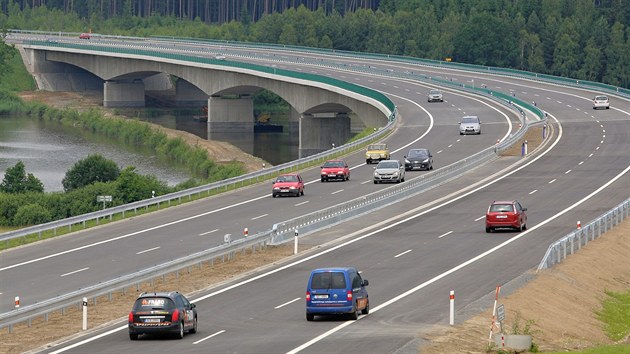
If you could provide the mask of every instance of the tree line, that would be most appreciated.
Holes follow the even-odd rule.
[[[241,17],[242,13],[251,13],[248,8],[222,21],[215,21],[195,12],[195,16],[182,16],[172,8],[192,9],[206,1],[126,0],[119,6],[127,6],[132,12],[101,13],[99,8],[114,1],[94,0],[84,1],[86,9],[77,9],[79,1],[65,0],[0,0],[0,28],[9,28],[84,32],[88,30],[101,33],[139,36],[160,35],[285,44],[353,51],[392,54],[441,60],[448,58],[457,62],[504,67],[601,82],[624,87],[630,86],[630,0],[534,0],[524,1],[502,0],[381,0],[370,3],[351,0],[364,6],[350,7],[351,11],[337,11],[340,1],[327,0],[314,3],[288,2],[276,11],[264,11],[259,18]],[[146,5],[156,10],[148,13],[140,8]],[[336,6],[328,8],[329,1]]]

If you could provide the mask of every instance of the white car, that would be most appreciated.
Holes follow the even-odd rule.
[[[431,90],[430,90],[427,96],[428,103],[429,102],[443,102],[443,95],[441,91],[439,90],[433,89]]]
[[[404,164],[397,160],[381,160],[375,168],[374,175],[374,185],[383,182],[395,182],[397,183],[404,182],[405,178],[405,168]]]
[[[593,109],[603,108],[608,109],[609,109],[609,99],[607,96],[603,95],[597,95],[593,100]]]
[[[459,123],[459,127],[460,135],[469,134],[477,134],[477,135],[481,134],[481,122],[477,116],[464,116]]]

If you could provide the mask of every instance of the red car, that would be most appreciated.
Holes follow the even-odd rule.
[[[486,232],[491,232],[497,228],[512,228],[521,231],[525,230],[527,227],[527,216],[526,214],[527,208],[522,207],[518,201],[515,200],[511,201],[493,201],[489,207],[486,216],[486,223],[485,221]]]
[[[350,170],[347,164],[342,160],[329,160],[322,165],[320,174],[321,178],[321,182],[325,182],[331,179],[340,179],[343,181],[350,180]]]
[[[304,183],[302,178],[298,173],[294,173],[279,175],[273,183],[272,193],[272,197],[287,195],[297,196],[304,195]]]
[[[81,39],[89,39],[91,38],[91,34],[89,33],[81,33],[79,37]]]

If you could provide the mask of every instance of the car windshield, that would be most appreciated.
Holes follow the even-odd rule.
[[[344,273],[338,272],[324,272],[320,273],[314,273],[311,283],[311,289],[346,289],[346,282],[345,278]]]
[[[381,161],[383,162],[379,162],[379,163],[377,166],[378,169],[383,169],[395,168],[393,169],[399,168],[398,163],[395,161]]]
[[[421,157],[426,157],[428,156],[428,152],[425,150],[410,150],[408,154],[409,159],[410,158]]]
[[[476,118],[470,117],[466,117],[462,119],[462,123],[477,123],[478,121],[478,119]]]
[[[513,205],[509,204],[493,204],[490,209],[491,212],[513,212]]]
[[[432,90],[431,89],[430,94],[434,95],[436,94],[440,94],[440,91],[436,90]]]
[[[137,299],[134,305],[133,310],[145,310],[158,309],[167,310],[175,308],[173,301],[169,298],[161,297],[149,297]]]
[[[384,150],[386,149],[386,145],[382,144],[371,144],[373,145],[369,145],[368,150]]]
[[[299,179],[295,176],[291,175],[286,175],[288,176],[279,176],[276,181],[277,182],[297,182],[298,180]]]
[[[344,167],[344,163],[341,161],[328,161],[322,166],[325,167]]]

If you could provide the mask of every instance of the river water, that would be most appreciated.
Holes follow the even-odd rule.
[[[0,117],[0,172],[4,173],[8,167],[13,167],[20,159],[25,165],[26,173],[31,173],[43,182],[46,192],[63,191],[62,180],[66,173],[75,163],[91,154],[99,153],[105,157],[116,162],[121,169],[128,166],[136,166],[136,171],[144,175],[152,175],[172,186],[191,178],[190,174],[186,169],[173,167],[166,161],[159,160],[152,152],[136,147],[129,147],[107,138],[56,123],[31,119],[27,117]],[[283,132],[269,132],[249,134],[227,134],[213,135],[211,139],[229,142],[247,153],[259,157],[273,165],[276,165],[296,159],[298,155],[298,137],[290,135],[285,128]],[[169,128],[189,132],[204,139],[208,139],[207,123],[193,119],[193,115],[177,114],[167,110],[156,110],[151,113],[151,117],[141,119]],[[285,123],[286,118],[276,114],[276,119]]]
[[[36,120],[25,117],[0,117],[0,171],[3,177],[7,168],[12,167],[20,160],[25,164],[26,173],[31,173],[43,182],[46,192],[63,191],[62,180],[66,173],[75,163],[91,154],[102,154],[105,158],[115,161],[121,169],[128,166],[135,166],[138,173],[145,175],[152,175],[172,186],[190,178],[189,172],[183,168],[179,169],[159,159],[149,151],[125,146],[115,141],[92,134],[79,129],[61,125],[57,123]]]

